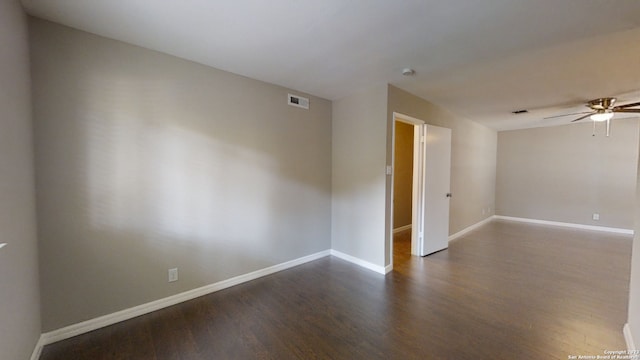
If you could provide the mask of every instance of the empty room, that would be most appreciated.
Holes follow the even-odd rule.
[[[439,1],[301,1],[0,0],[0,356],[1,360],[118,359],[636,359],[640,332],[640,223],[639,171],[640,109],[640,2],[633,0]]]

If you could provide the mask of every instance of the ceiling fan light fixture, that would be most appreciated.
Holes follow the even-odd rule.
[[[610,120],[614,115],[614,113],[610,110],[603,110],[605,111],[600,111],[596,113],[591,115],[589,118],[595,122],[601,122]]]

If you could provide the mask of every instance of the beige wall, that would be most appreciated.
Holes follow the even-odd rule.
[[[331,102],[311,96],[310,111],[286,105],[290,90],[203,66],[195,63],[32,18],[31,24],[34,88],[37,190],[44,329],[48,331],[322,251],[331,248]],[[167,283],[167,269],[179,268],[179,282]]]
[[[364,90],[359,93],[333,102],[333,142],[332,244],[334,249],[343,252],[374,264],[387,266],[391,263],[392,213],[391,188],[391,176],[385,176],[384,167],[392,164],[394,111],[423,120],[429,124],[452,129],[452,161],[451,186],[453,195],[450,213],[450,235],[491,216],[494,207],[497,135],[495,131],[466,119],[458,117],[427,101],[390,85],[381,85]]]
[[[386,111],[387,88],[383,85],[370,88],[345,98],[333,102],[332,133],[332,243],[333,249],[358,258],[378,266],[385,266],[385,186],[388,176],[385,175],[385,159],[387,128]]]
[[[389,86],[388,95],[388,112],[389,130],[393,124],[393,112],[401,113],[424,121],[428,124],[452,129],[451,190],[453,195],[450,206],[450,216],[449,233],[453,234],[466,228],[492,215],[494,206],[495,192],[496,157],[496,143],[497,135],[495,131],[472,121],[459,117],[436,105],[393,86]],[[391,141],[388,141],[387,159],[391,159]],[[390,198],[390,192],[388,187],[387,191],[388,203]]]
[[[592,136],[592,123],[588,122],[554,127],[507,131],[498,133],[498,151],[496,211],[499,215],[629,229],[633,228],[634,198],[636,186],[638,143],[638,121],[634,119],[613,120],[611,137],[604,136],[604,123],[597,130],[597,136]],[[593,213],[600,213],[600,221],[591,220]]]
[[[393,178],[394,183],[393,206],[393,227],[398,228],[404,226],[410,225],[412,221],[412,196],[413,174],[413,154],[414,126],[396,120],[395,124],[394,167]]]
[[[18,0],[0,0],[0,242],[9,244],[0,250],[0,358],[8,360],[20,360],[29,359],[40,334],[40,316],[34,188],[30,87],[27,20]]]
[[[631,345],[637,349],[640,344],[638,342],[640,338],[640,191],[636,191],[634,198],[634,229],[635,231],[633,240],[631,266],[628,313],[628,319],[627,323],[632,337],[634,337],[635,344]],[[640,160],[636,165],[636,189],[640,189]]]

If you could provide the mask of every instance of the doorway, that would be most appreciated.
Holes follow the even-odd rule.
[[[413,221],[412,217],[413,211],[413,188],[414,134],[416,125],[404,121],[394,120],[394,129],[393,188],[393,237],[392,235],[393,249],[394,267],[398,266],[407,261],[411,255],[412,251],[411,244],[413,232],[412,227]]]
[[[450,184],[451,150],[451,129],[428,125],[424,121],[394,112],[393,161],[392,222],[393,234],[391,241],[392,256],[402,259],[408,249],[411,255],[424,256],[448,248]],[[396,246],[402,253],[396,253]]]

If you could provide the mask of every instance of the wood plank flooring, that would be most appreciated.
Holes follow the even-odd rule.
[[[626,320],[631,247],[631,236],[584,231],[500,221],[495,221],[450,243],[449,249],[424,258],[409,256],[409,233],[399,234],[394,243],[394,271],[385,277],[336,258],[328,257],[184,303],[45,347],[41,360],[66,359],[457,359],[567,359],[569,355],[603,355],[603,350],[625,349],[622,328]]]

